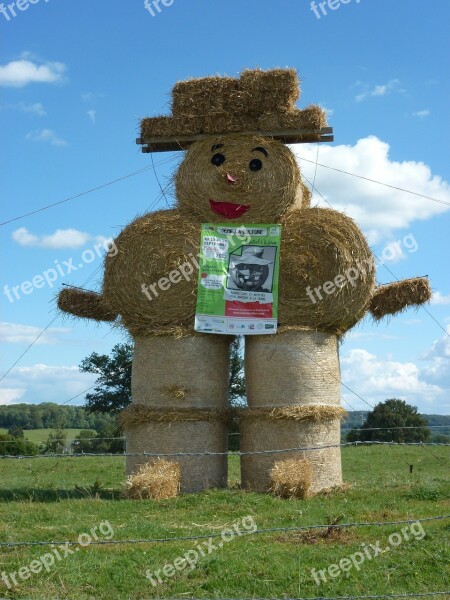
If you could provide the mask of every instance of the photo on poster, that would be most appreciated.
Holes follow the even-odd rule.
[[[274,269],[277,246],[270,246],[264,247],[253,245],[247,246],[242,246],[233,253],[229,255],[228,274],[226,285],[226,289],[258,292],[272,293]]]

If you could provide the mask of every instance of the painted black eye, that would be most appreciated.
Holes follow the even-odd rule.
[[[249,167],[251,171],[258,171],[262,169],[263,164],[261,160],[259,159],[252,159],[249,164]]]
[[[220,153],[217,153],[212,156],[211,161],[212,164],[218,167],[218,166],[222,165],[225,161],[226,160],[224,155]]]

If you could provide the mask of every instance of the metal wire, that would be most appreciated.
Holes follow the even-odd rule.
[[[398,442],[376,441],[357,441],[339,444],[305,447],[301,447],[282,449],[240,452],[242,451],[211,452],[207,451],[203,452],[156,453],[143,452],[141,453],[86,453],[61,454],[21,455],[17,456],[11,455],[0,455],[0,459],[24,459],[47,458],[58,458],[97,457],[121,457],[128,456],[132,457],[143,456],[155,457],[198,456],[216,456],[231,455],[238,456],[268,454],[275,454],[299,451],[310,451],[361,445],[415,446],[436,446],[449,447],[450,443],[418,442]]]
[[[299,527],[283,527],[260,529],[253,531],[241,532],[241,536],[256,535],[269,533],[309,531],[317,529],[333,529],[359,527],[385,526],[411,524],[449,519],[450,515],[437,516],[411,519],[399,521],[373,522],[353,522],[341,524],[322,524]],[[91,541],[89,545],[112,545],[158,543],[162,543],[178,541],[190,541],[216,538],[221,537],[222,533],[212,533],[193,536],[173,537],[130,540],[97,540]],[[49,545],[79,545],[78,541],[56,541],[31,541],[9,542],[0,542],[0,547],[44,546]]]

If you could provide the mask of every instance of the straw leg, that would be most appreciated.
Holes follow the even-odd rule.
[[[324,406],[337,407],[340,403],[340,372],[337,336],[314,331],[291,330],[271,336],[246,336],[246,356],[245,361],[247,396],[249,408],[271,408],[282,406]],[[243,419],[241,425],[241,451],[246,452],[335,445],[340,443],[340,420],[315,418],[301,421],[287,418],[274,420],[267,416],[249,420]],[[241,476],[243,488],[259,491],[268,491],[270,484],[268,474],[276,461],[291,458],[307,458],[312,462],[313,476],[311,490],[316,492],[342,483],[340,448],[291,453],[243,455],[241,463]]]
[[[136,339],[132,371],[132,403],[154,408],[170,407],[188,409],[194,416],[197,409],[223,409],[227,407],[228,400],[229,338],[220,336],[196,335],[177,339],[167,336],[140,337]],[[194,452],[227,452],[227,426],[221,422],[196,420],[177,421],[170,423],[153,422],[126,427],[127,453],[150,453],[173,454]],[[227,487],[227,456],[219,456],[174,456],[167,459],[179,462],[181,469],[181,492],[196,492],[211,487]],[[127,475],[131,474],[142,464],[149,461],[149,457],[133,456],[127,458]]]

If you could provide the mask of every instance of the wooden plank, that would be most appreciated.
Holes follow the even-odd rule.
[[[201,134],[193,136],[185,136],[165,138],[137,138],[136,143],[143,145],[142,152],[147,153],[153,152],[176,151],[180,151],[187,150],[192,143],[218,135],[227,135],[225,134]],[[264,137],[274,137],[286,143],[305,143],[328,142],[334,141],[333,130],[331,127],[326,127],[319,130],[295,130],[279,132],[243,132],[243,135],[258,135]]]

